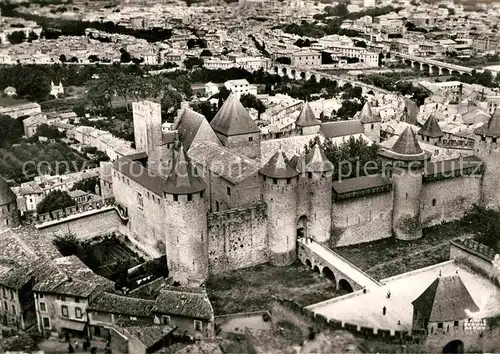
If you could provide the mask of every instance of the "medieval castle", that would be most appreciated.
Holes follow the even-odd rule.
[[[162,130],[160,104],[144,101],[133,104],[136,154],[118,159],[114,163],[111,174],[111,183],[101,187],[109,192],[128,217],[123,229],[136,244],[153,257],[166,252],[169,270],[174,279],[187,283],[202,283],[210,273],[246,267],[265,262],[280,266],[290,264],[296,257],[296,236],[306,236],[332,247],[350,245],[391,237],[407,240],[422,237],[422,228],[459,218],[475,203],[497,208],[500,204],[500,150],[497,141],[500,136],[500,110],[496,111],[488,123],[477,130],[473,153],[460,159],[432,161],[432,151],[423,150],[418,140],[439,146],[442,133],[436,120],[432,116],[416,135],[409,127],[404,131],[391,149],[381,149],[380,159],[388,169],[385,173],[340,180],[332,178],[333,167],[318,144],[306,153],[304,147],[312,138],[330,139],[337,144],[352,136],[380,143],[380,118],[367,103],[355,120],[322,123],[316,119],[309,105],[305,104],[295,124],[294,135],[279,139],[264,139],[257,125],[235,95],[230,95],[210,124],[201,114],[186,108],[181,111],[172,130]]]

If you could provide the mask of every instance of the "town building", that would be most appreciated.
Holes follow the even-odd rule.
[[[322,57],[320,53],[315,51],[307,50],[293,52],[291,56],[291,65],[298,67],[312,67],[312,68],[321,66]]]
[[[15,99],[11,97],[0,97],[0,114],[11,116],[13,118],[18,118],[22,116],[29,116],[29,115],[41,113],[41,106],[37,103],[33,103],[23,99]]]
[[[16,196],[8,185],[6,181],[0,175],[0,232],[13,228],[19,227],[19,213],[17,204],[16,200]]]
[[[255,85],[251,84],[245,79],[242,79],[238,80],[230,80],[225,82],[224,85],[227,89],[238,97],[238,100],[242,95],[246,94],[250,94],[256,96],[257,94],[257,88]]]

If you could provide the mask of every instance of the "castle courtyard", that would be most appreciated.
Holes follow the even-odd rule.
[[[412,327],[413,306],[411,302],[419,297],[436,278],[440,276],[444,277],[458,274],[476,303],[479,307],[482,318],[497,315],[500,311],[500,289],[488,280],[466,268],[457,264],[453,261],[448,261],[443,263],[393,277],[381,280],[383,286],[369,289],[365,295],[362,290],[346,298],[339,298],[333,301],[315,304],[308,307],[312,311],[329,319],[334,318],[339,321],[346,322],[360,326],[401,331],[410,331]],[[386,307],[386,315],[383,314],[383,307]]]

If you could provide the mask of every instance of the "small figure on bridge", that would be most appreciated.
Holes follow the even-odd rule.
[[[383,315],[386,315],[386,312],[387,310],[385,306],[383,308]]]
[[[387,298],[390,298],[391,294],[390,289],[387,293]]]
[[[367,292],[367,290],[365,286],[363,289],[363,294],[366,294]]]

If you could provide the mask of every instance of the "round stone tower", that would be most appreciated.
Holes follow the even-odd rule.
[[[317,143],[307,154],[304,159],[298,159],[296,168],[301,174],[300,183],[306,185],[306,189],[309,193],[307,200],[308,205],[307,236],[312,238],[319,243],[324,243],[328,241],[330,237],[331,231],[332,195],[332,180],[333,166],[324,153],[320,146]],[[298,215],[300,220],[303,216]]]
[[[19,214],[17,206],[16,197],[4,179],[0,175],[0,232],[12,228],[19,226]]]
[[[297,200],[297,192],[298,172],[292,167],[291,167],[287,158],[282,151],[277,151],[271,158],[260,170],[264,180],[263,185],[263,194],[267,207],[268,222],[267,227],[269,262],[274,265],[281,266],[291,264],[296,258],[296,241],[297,233],[296,228]]]
[[[404,240],[410,240],[417,239],[422,237],[422,230],[420,210],[420,202],[422,187],[422,177],[424,165],[430,158],[430,154],[422,150],[418,142],[412,129],[407,127],[390,150],[383,150],[380,152],[386,173],[392,176],[393,184],[393,233],[396,238]]]
[[[166,228],[166,254],[169,271],[174,279],[184,284],[199,284],[208,278],[208,242],[207,209],[205,194],[206,185],[188,158],[182,146],[181,146],[174,161],[171,172],[165,182],[163,187],[165,202]]]
[[[477,129],[475,133],[474,155],[482,160],[484,165],[484,170],[482,179],[481,194],[481,202],[485,207],[499,209],[500,207],[500,108],[497,108],[487,123]]]

